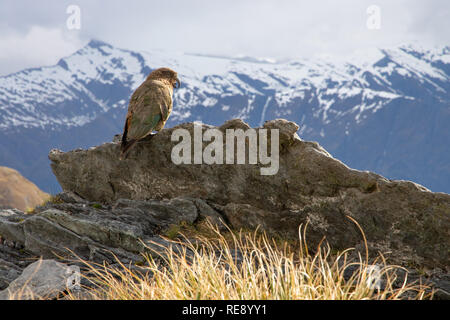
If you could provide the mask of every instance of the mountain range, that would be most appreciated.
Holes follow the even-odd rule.
[[[330,58],[296,59],[284,61],[246,57],[211,56],[199,54],[173,53],[156,50],[145,52],[120,49],[101,41],[93,40],[70,56],[60,59],[56,65],[23,70],[0,78],[0,165],[15,168],[46,192],[55,193],[61,190],[49,167],[48,153],[53,147],[65,151],[78,148],[88,148],[111,140],[114,135],[122,131],[129,99],[132,93],[153,69],[164,66],[170,67],[178,72],[182,85],[174,94],[174,110],[166,126],[170,127],[183,122],[196,121],[218,125],[229,119],[241,118],[252,126],[258,126],[271,119],[284,118],[298,123],[300,127],[298,134],[302,139],[317,141],[336,158],[353,168],[373,171],[392,179],[412,180],[434,191],[450,193],[450,46],[428,47],[412,44],[373,50],[342,61]]]

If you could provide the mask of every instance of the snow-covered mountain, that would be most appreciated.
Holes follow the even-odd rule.
[[[0,78],[0,165],[14,167],[46,191],[56,192],[58,188],[48,165],[47,152],[54,147],[65,150],[96,145],[110,140],[114,134],[121,132],[130,95],[152,69],[163,66],[173,67],[179,74],[183,86],[175,92],[175,106],[167,126],[197,119],[210,124],[220,124],[229,119],[239,117],[253,126],[261,125],[265,120],[282,117],[297,122],[300,126],[299,135],[304,139],[317,141],[336,157],[354,168],[375,171],[390,178],[414,180],[435,191],[450,192],[450,46],[424,48],[417,45],[405,45],[358,55],[347,61],[335,61],[328,59],[277,61],[244,57],[235,58],[195,54],[169,53],[161,51],[139,52],[119,49],[103,42],[94,40],[72,55],[62,59],[54,66],[26,70]]]

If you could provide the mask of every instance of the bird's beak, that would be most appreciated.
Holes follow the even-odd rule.
[[[174,88],[180,88],[181,84],[181,82],[177,76],[174,86]]]

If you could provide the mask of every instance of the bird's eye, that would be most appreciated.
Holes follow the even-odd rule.
[[[173,87],[176,88],[180,88],[181,84],[180,80],[177,78],[176,78],[173,83]]]

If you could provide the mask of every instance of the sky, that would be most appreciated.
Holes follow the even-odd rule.
[[[167,52],[179,52],[234,56],[248,56],[280,60],[327,56],[346,57],[355,52],[413,42],[426,46],[437,45],[450,45],[450,0],[384,0],[380,1],[352,0],[221,0],[176,0],[164,1],[142,0],[85,0],[81,1],[51,0],[0,0],[0,76],[28,68],[54,64],[61,58],[71,54],[83,46],[91,39],[98,39],[124,49],[150,51],[154,49],[161,49]]]

